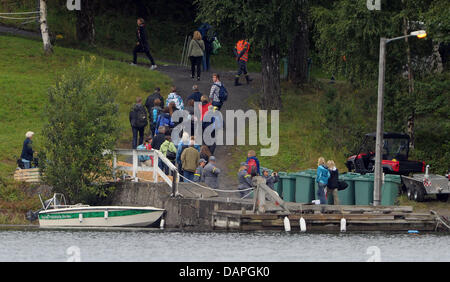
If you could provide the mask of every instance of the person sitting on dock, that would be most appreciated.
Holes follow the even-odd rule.
[[[199,160],[199,164],[197,168],[196,169],[194,176],[194,182],[204,182],[203,173],[204,167],[206,166],[207,162],[206,160],[202,158],[202,159]]]
[[[153,165],[153,157],[148,155],[143,155],[139,156],[139,161],[143,163],[143,165],[150,167],[154,166]],[[151,137],[147,137],[146,139],[145,137],[144,143],[138,146],[137,149],[138,150],[152,150],[151,143],[152,143],[152,139]]]
[[[209,163],[204,167],[203,172],[203,176],[205,184],[210,187],[214,189],[218,189],[219,187],[219,183],[218,178],[221,171],[216,165],[216,158],[212,155],[209,159]]]
[[[237,175],[239,183],[238,190],[246,190],[252,187],[252,180],[251,176],[248,172],[248,165],[245,161],[240,164],[240,169]],[[240,194],[241,198],[243,198],[251,192],[247,191],[241,191]]]
[[[278,173],[274,172],[270,175],[269,176],[269,171],[266,169],[264,169],[263,172],[263,176],[266,180],[266,184],[272,189],[275,190],[274,185],[279,182],[279,178]]]

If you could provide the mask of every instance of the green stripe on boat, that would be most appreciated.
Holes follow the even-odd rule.
[[[79,214],[81,213],[83,216],[83,218],[103,218],[105,214],[104,211],[100,211],[102,212],[85,212],[66,213],[44,214],[40,214],[38,219],[47,220],[70,219],[79,218]],[[156,210],[125,210],[121,211],[108,211],[108,217],[119,217],[136,215],[150,213],[158,211]]]

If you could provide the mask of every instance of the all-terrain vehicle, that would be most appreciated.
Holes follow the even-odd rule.
[[[382,162],[383,172],[387,174],[408,175],[412,173],[421,173],[425,172],[426,163],[419,161],[412,161],[408,160],[409,156],[410,138],[408,135],[399,133],[384,133],[384,138]],[[364,140],[357,154],[352,156],[347,159],[346,165],[349,171],[364,174],[374,172],[375,164],[375,155],[376,133],[371,133],[366,135]]]

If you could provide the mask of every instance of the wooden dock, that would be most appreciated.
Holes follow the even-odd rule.
[[[412,207],[381,207],[359,206],[301,206],[297,204],[287,203],[291,212],[287,213],[282,211],[268,212],[261,214],[246,210],[234,211],[219,210],[214,212],[212,218],[212,225],[215,230],[246,231],[284,231],[284,218],[289,217],[292,232],[300,231],[300,218],[305,218],[307,231],[338,232],[341,230],[341,219],[346,219],[346,231],[407,231],[411,230],[424,231],[435,231],[437,225],[436,216],[431,214],[418,213],[414,213]]]

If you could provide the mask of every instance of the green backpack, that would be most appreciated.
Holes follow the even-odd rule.
[[[217,55],[222,46],[221,45],[217,38],[213,41],[212,46],[213,44],[213,48],[212,53],[214,55]]]

